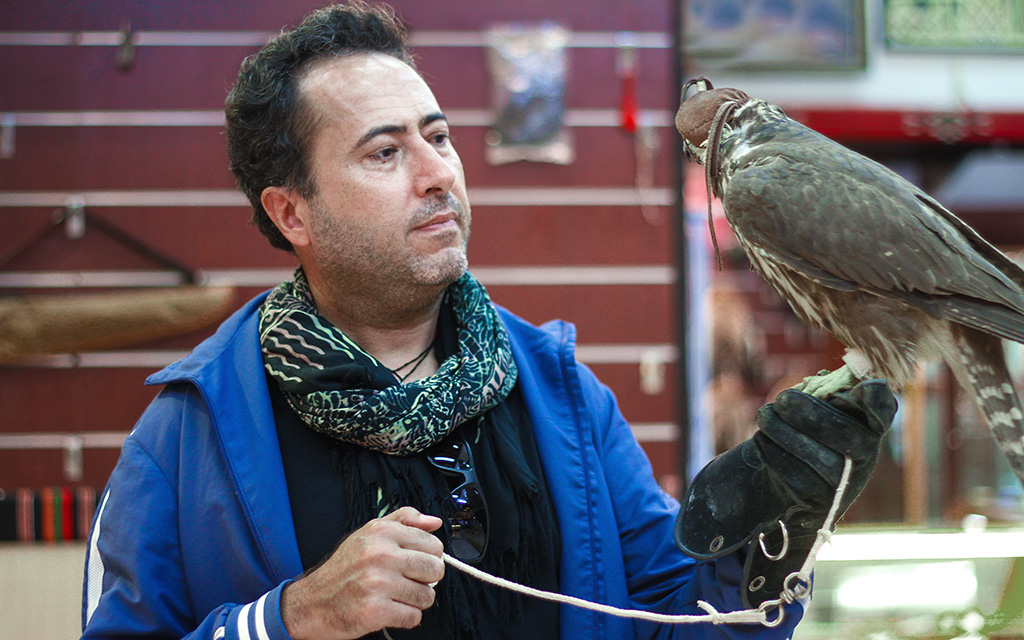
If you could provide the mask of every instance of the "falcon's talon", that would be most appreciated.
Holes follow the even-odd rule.
[[[817,375],[805,377],[802,382],[792,388],[824,400],[839,392],[852,389],[860,380],[848,367],[844,366],[832,372],[826,369],[821,370]]]

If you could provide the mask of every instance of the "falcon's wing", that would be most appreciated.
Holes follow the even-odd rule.
[[[722,201],[733,225],[745,239],[783,263],[826,286],[841,289],[857,288],[900,297],[935,314],[1019,341],[1024,339],[1024,325],[1019,314],[1024,313],[1024,272],[943,207],[890,170],[828,140],[829,144],[767,145],[759,157],[745,156],[746,166],[733,173],[726,183]]]

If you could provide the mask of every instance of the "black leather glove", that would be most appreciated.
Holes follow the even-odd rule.
[[[763,602],[779,598],[788,575],[800,570],[830,509],[843,472],[845,456],[852,458],[852,471],[834,524],[861,493],[877,463],[881,438],[890,426],[898,405],[885,380],[871,379],[822,400],[790,388],[779,393],[774,403],[763,406],[757,417],[759,431],[745,442],[715,458],[699,472],[687,492],[675,525],[675,543],[687,554],[700,560],[711,560],[747,547],[741,589],[744,606],[755,609]]]

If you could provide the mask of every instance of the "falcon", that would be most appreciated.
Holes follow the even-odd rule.
[[[896,389],[913,380],[919,360],[942,358],[979,407],[1014,472],[1024,483],[1024,414],[1005,361],[1002,339],[1024,342],[1024,271],[936,200],[885,167],[790,119],[780,107],[732,88],[717,89],[704,77],[685,84],[675,122],[689,158],[705,166],[710,217],[711,194],[720,199],[728,222],[752,266],[790,306],[803,322],[831,334],[845,346],[844,366],[830,374],[808,377],[798,388],[822,398],[868,377],[886,378]]]

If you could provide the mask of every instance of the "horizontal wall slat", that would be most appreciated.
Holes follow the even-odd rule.
[[[675,280],[674,268],[667,266],[575,266],[509,266],[475,267],[471,269],[475,277],[488,286],[576,286],[599,285],[672,285]],[[130,271],[76,271],[0,272],[0,288],[52,288],[59,289],[92,288],[171,287],[185,284],[181,273],[165,270],[134,270]],[[269,288],[291,278],[294,270],[286,269],[211,269],[198,271],[203,283],[231,284],[244,287]]]
[[[224,112],[219,110],[110,110],[106,111],[27,111],[2,113],[4,125],[19,127],[223,127],[225,123]],[[621,115],[619,111],[610,109],[566,109],[564,116],[564,125],[571,128],[596,127],[621,127]],[[496,121],[496,111],[488,109],[444,109],[445,115],[453,127],[491,127]],[[642,109],[637,113],[638,121],[650,126],[664,127],[673,126],[674,113],[668,110]]]
[[[229,47],[260,48],[276,35],[278,31],[147,31],[142,30],[132,33],[132,43],[138,47]],[[124,42],[124,33],[117,31],[0,31],[0,46],[85,46],[118,47]],[[614,48],[626,43],[638,49],[669,49],[673,47],[671,34],[662,32],[573,32],[565,45],[569,48]],[[409,42],[411,48],[430,47],[483,47],[487,45],[485,33],[476,31],[412,31]]]
[[[171,351],[141,351],[110,351],[44,356],[18,364],[0,366],[0,371],[4,367],[13,368],[76,369],[160,369],[188,355],[189,350]],[[577,359],[586,364],[638,364],[643,360],[653,358],[661,362],[673,362],[676,357],[675,346],[663,344],[615,344],[595,345],[581,344],[576,347]]]
[[[110,191],[106,190],[66,191],[0,191],[0,207],[63,207],[74,201],[82,201],[86,207],[194,207],[215,208],[247,206],[248,202],[240,192],[233,190],[206,189],[198,190],[181,189],[177,190],[128,190]],[[469,189],[469,198],[474,207],[487,206],[546,207],[613,206],[672,206],[675,192],[671,188],[583,187],[482,187]]]
[[[129,433],[126,431],[91,432],[87,431],[75,433],[0,433],[0,450],[24,450],[57,449],[62,450],[70,448],[120,448]]]
[[[86,432],[72,433],[44,433],[40,432],[24,433],[0,433],[0,450],[64,450],[74,447],[85,449],[120,449],[129,433],[128,431]],[[643,423],[637,422],[630,425],[640,442],[660,442],[674,440],[678,432],[678,425],[666,422],[660,423]]]

